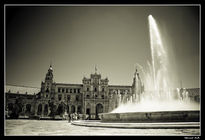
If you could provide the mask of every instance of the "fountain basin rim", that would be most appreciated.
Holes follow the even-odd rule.
[[[167,111],[147,111],[141,112],[143,111],[135,112],[117,112],[103,113],[98,113],[101,114],[127,114],[140,113],[163,113],[168,112],[166,113],[171,112],[197,112],[201,110],[169,110]]]
[[[129,129],[191,129],[199,129],[200,127],[200,123],[198,122],[173,122],[165,123],[167,122],[159,123],[127,123],[119,122],[121,123],[111,122],[106,122],[98,121],[82,120],[78,120],[76,121],[72,121],[71,124],[73,125],[89,127],[95,127],[112,128]]]
[[[99,114],[100,119],[104,122],[200,122],[200,111],[198,110],[193,110],[189,111],[185,110],[187,111],[167,111],[149,112],[140,112],[116,113],[103,113]]]

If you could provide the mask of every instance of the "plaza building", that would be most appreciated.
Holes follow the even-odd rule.
[[[133,80],[132,85],[128,86],[122,85],[109,85],[109,81],[108,78],[102,78],[100,74],[96,71],[87,78],[83,77],[81,84],[76,84],[58,83],[54,82],[53,78],[54,78],[52,65],[51,64],[45,76],[45,80],[41,82],[41,88],[27,87],[23,86],[7,85],[5,86],[6,100],[5,109],[6,107],[6,114],[8,117],[11,116],[12,112],[16,112],[18,110],[19,117],[28,118],[42,118],[40,119],[53,118],[55,119],[60,118],[66,118],[67,114],[78,113],[81,119],[99,119],[99,113],[105,113],[110,112],[116,108],[121,104],[131,100],[140,101],[140,94],[142,94],[144,90],[144,87],[136,68]],[[199,89],[191,89],[191,95],[194,99],[199,101]]]
[[[45,118],[51,116],[58,116],[63,117],[63,115],[68,114],[76,113],[81,114],[82,118],[85,118],[86,114],[90,119],[99,119],[99,113],[111,112],[114,109],[119,106],[120,102],[127,101],[133,93],[135,88],[133,87],[135,86],[134,82],[136,82],[136,78],[133,79],[133,85],[129,86],[117,85],[109,85],[109,81],[108,78],[102,78],[101,75],[96,72],[96,70],[94,74],[91,74],[89,78],[83,77],[82,84],[75,84],[57,83],[53,81],[53,69],[51,65],[46,73],[45,80],[41,82],[41,89],[36,88],[19,86],[10,85],[6,85],[6,108],[7,112],[11,112],[15,103],[18,102],[21,106],[20,116],[30,117],[37,116],[41,118]],[[144,86],[139,86],[139,91],[141,91]]]

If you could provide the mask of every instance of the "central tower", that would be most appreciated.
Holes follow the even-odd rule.
[[[99,74],[98,75],[97,70],[95,66],[95,73],[90,75],[90,78],[86,78],[84,77],[82,81],[83,82],[83,86],[84,108],[85,109],[84,111],[90,119],[98,119],[99,117],[98,115],[99,113],[108,112],[108,80],[107,78],[103,79],[101,79],[101,74]]]

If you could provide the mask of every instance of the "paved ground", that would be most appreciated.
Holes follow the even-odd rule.
[[[119,123],[115,122],[114,123],[110,122],[105,122],[99,121],[93,120],[95,121],[85,120],[79,120],[71,122],[71,124],[79,126],[96,127],[112,128],[116,128],[137,129],[168,129],[185,129],[196,128],[200,128],[200,123],[198,122],[166,122],[148,123],[125,123],[127,122],[121,123],[123,122]]]
[[[51,135],[134,135],[138,136],[138,135],[142,136],[151,135],[163,135],[168,136],[175,135],[179,136],[200,135],[200,129],[132,129],[112,128],[91,127],[88,127],[72,125],[66,121],[62,121],[42,120],[5,120],[5,135],[9,136],[20,135],[44,135],[42,136]]]

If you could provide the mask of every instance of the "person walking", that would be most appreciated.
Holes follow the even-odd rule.
[[[78,120],[78,116],[76,112],[75,113],[75,120]]]
[[[69,113],[68,115],[68,120],[69,124],[71,120],[71,117]]]
[[[75,120],[75,115],[76,114],[72,113],[72,121]]]

